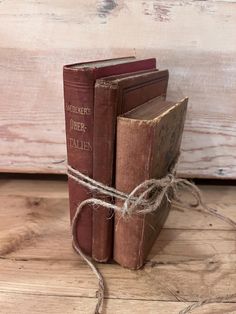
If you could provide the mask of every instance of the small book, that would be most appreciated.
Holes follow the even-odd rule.
[[[90,62],[67,65],[63,67],[64,93],[65,113],[66,135],[68,164],[73,168],[91,177],[93,176],[93,141],[94,97],[94,87],[96,79],[103,77],[125,73],[135,72],[156,69],[156,61],[154,58],[143,60],[137,60],[130,57],[126,58]],[[79,244],[83,252],[91,256],[92,252],[92,206],[87,206],[81,213],[79,218],[77,231]],[[90,191],[68,178],[70,209],[70,217],[72,219],[78,205],[83,201],[91,196]]]
[[[129,193],[138,185],[144,181],[153,178],[160,178],[166,176],[174,164],[179,154],[181,141],[186,113],[188,99],[186,98],[178,102],[165,101],[159,97],[152,100],[134,109],[123,115],[118,117],[117,126],[116,165],[116,188],[122,192]],[[114,260],[123,266],[132,269],[137,269],[142,267],[148,254],[168,215],[170,206],[169,202],[164,197],[160,210],[147,214],[134,214],[129,218],[123,218],[120,213],[115,212],[114,243]],[[118,200],[117,205],[123,205]]]
[[[130,110],[157,96],[161,96],[165,97],[167,89],[169,74],[167,69],[162,71],[148,71],[140,73],[132,73],[125,77],[124,75],[107,77],[97,80],[95,86],[94,122],[94,131],[93,170],[93,178],[98,181],[110,186],[114,186],[115,169],[115,149],[116,127],[117,116]],[[114,220],[111,212],[107,209],[100,206],[96,206],[93,211],[93,234],[92,255],[94,259],[100,262],[105,262],[112,258],[113,240],[113,226]]]

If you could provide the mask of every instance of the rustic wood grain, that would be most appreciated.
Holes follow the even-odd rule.
[[[143,270],[137,271],[131,271],[124,269],[117,265],[108,264],[99,266],[102,273],[105,277],[108,288],[106,292],[106,297],[113,298],[124,299],[155,300],[176,301],[176,294],[180,299],[191,302],[201,298],[229,294],[236,290],[236,268],[235,264],[236,258],[236,254],[230,254],[202,260],[196,260],[177,263],[173,262],[168,264],[148,263]],[[18,293],[45,295],[71,296],[95,298],[97,287],[97,279],[88,267],[89,266],[70,260],[41,260],[13,259],[8,258],[0,260],[1,274],[0,291]]]
[[[94,299],[86,298],[55,296],[51,296],[33,295],[1,292],[1,296],[2,304],[1,308],[4,313],[12,314],[16,314],[15,305],[17,304],[18,313],[31,314],[39,314],[43,313],[48,314],[56,314],[60,313],[69,314],[79,314],[92,313],[94,308],[95,301]],[[187,302],[165,302],[161,301],[129,300],[110,299],[105,301],[105,309],[104,314],[128,314],[132,313],[143,314],[143,313],[148,314],[158,313],[165,314],[176,314],[188,304]],[[209,305],[199,311],[195,311],[196,314],[210,314],[235,313],[235,304],[222,304],[215,304]]]
[[[0,170],[7,172],[24,172],[65,173],[65,161],[66,157],[62,87],[62,65],[71,62],[133,54],[134,47],[138,57],[157,56],[160,68],[170,68],[169,98],[190,97],[189,108],[183,140],[181,161],[178,171],[180,175],[190,177],[227,178],[236,178],[235,102],[236,90],[235,83],[236,63],[235,50],[236,2],[228,0],[224,1],[156,0],[144,1],[138,0],[122,1],[91,0],[87,1],[55,1],[43,0],[39,2],[17,0],[13,2],[0,1],[0,16],[1,20],[0,31],[1,38],[0,47],[0,134],[1,138],[0,153]]]
[[[0,213],[0,226],[1,234],[0,255],[21,259],[60,259],[80,260],[71,248],[71,237],[69,227],[68,202],[64,199],[13,196],[9,201],[9,197],[0,196],[1,203],[4,204]],[[216,254],[229,254],[234,252],[236,236],[234,230],[223,222],[217,220],[212,232],[212,226],[210,226],[210,221],[212,224],[212,217],[204,216],[200,213],[196,216],[190,214],[185,221],[186,225],[189,220],[188,230],[182,221],[186,213],[172,210],[163,230],[157,240],[151,252],[149,259],[166,263],[173,261],[186,261],[194,259],[203,259]],[[193,224],[192,220],[197,220],[198,224]],[[224,213],[229,215],[226,209]]]
[[[88,267],[72,249],[69,223],[67,189],[65,181],[21,180],[1,179],[0,184],[0,265],[1,272],[0,289],[0,306],[3,313],[19,313],[23,314],[34,313],[67,313],[91,313],[94,307],[97,284],[96,279]],[[98,265],[106,279],[108,288],[105,305],[105,313],[177,313],[189,303],[206,297],[222,295],[236,291],[236,235],[235,230],[212,217],[203,215],[200,211],[195,213],[184,207],[183,211],[172,209],[169,217],[149,256],[145,267],[138,271],[131,271],[114,264]],[[213,207],[217,207],[225,214],[235,219],[236,190],[235,186],[200,186],[206,199]],[[207,306],[196,313],[236,313],[235,299],[233,303],[215,304]]]

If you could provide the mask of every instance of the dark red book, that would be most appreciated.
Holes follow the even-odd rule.
[[[94,87],[96,79],[107,76],[152,69],[156,67],[156,59],[136,60],[133,58],[122,58],[118,59],[74,64],[64,66],[63,70],[64,90],[65,118],[68,164],[72,167],[91,177],[93,176],[93,140],[94,118]],[[81,248],[88,255],[92,255],[92,207],[88,206],[81,213],[78,224],[78,241]],[[91,192],[69,178],[68,180],[70,208],[70,217],[72,220],[78,204],[91,196]]]
[[[103,78],[96,81],[95,90],[94,125],[93,178],[109,186],[114,185],[114,181],[115,173],[114,169],[115,165],[115,150],[116,122],[117,116],[126,112],[157,96],[166,96],[169,75],[167,70],[162,71],[151,71],[143,73],[134,73],[126,77],[121,76]],[[108,209],[98,206],[93,210],[93,244],[92,253],[94,259],[101,262],[105,262],[112,257],[113,239],[113,224],[112,213]]]

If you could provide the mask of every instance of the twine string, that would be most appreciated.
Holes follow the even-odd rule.
[[[179,312],[179,314],[186,314],[190,312],[191,311],[195,310],[195,309],[203,306],[209,304],[215,303],[226,302],[231,300],[235,298],[236,298],[236,293],[232,294],[231,294],[220,297],[217,297],[211,298],[196,302],[188,306],[184,309]]]
[[[106,186],[100,182],[94,180],[68,165],[68,177],[92,191],[123,201],[123,205],[119,206],[110,202],[95,198],[92,197],[81,202],[78,206],[72,221],[72,243],[75,250],[79,254],[92,270],[98,279],[97,303],[93,314],[101,314],[103,309],[105,289],[105,282],[103,276],[90,258],[84,254],[79,245],[77,237],[77,226],[80,214],[83,208],[87,205],[98,205],[115,211],[121,213],[121,216],[125,218],[132,216],[134,214],[145,214],[160,210],[162,201],[166,198],[169,203],[195,208],[201,206],[203,210],[209,214],[222,220],[231,225],[236,229],[236,222],[229,218],[219,213],[214,209],[207,206],[202,200],[201,192],[195,184],[185,179],[175,177],[175,169],[174,169],[164,177],[160,179],[152,179],[144,181],[136,187],[128,194],[111,187]],[[195,303],[187,307],[178,314],[185,314],[196,308],[206,304],[213,303],[217,300],[225,301],[229,299],[229,296],[224,297],[206,299]],[[180,190],[186,190],[192,197],[195,202],[186,202],[181,199],[180,194]],[[231,298],[236,297],[236,294],[232,294]]]
[[[94,312],[94,314],[98,314],[102,313],[99,311],[103,308],[104,294],[105,290],[104,279],[102,275],[98,269],[92,261],[84,254],[79,245],[77,235],[77,222],[78,224],[80,210],[86,205],[93,203],[98,204],[94,199],[93,199],[82,201],[80,205],[81,209],[77,211],[72,220],[72,244],[75,250],[89,266],[96,276],[98,280],[97,302]]]

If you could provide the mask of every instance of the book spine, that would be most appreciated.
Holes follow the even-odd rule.
[[[149,178],[150,167],[152,155],[152,146],[153,128],[150,126],[142,122],[124,118],[118,116],[117,127],[116,164],[116,188],[123,192],[129,193],[139,184]],[[120,213],[116,212],[115,215],[114,242],[114,249],[113,256],[114,260],[124,267],[132,269],[138,269],[143,265],[144,259],[143,245],[144,239],[145,223],[146,215],[139,215],[135,214],[129,219],[122,218]],[[123,205],[117,200],[118,207]],[[136,155],[138,159],[134,159]]]
[[[93,70],[87,69],[76,69],[64,67],[63,71],[64,89],[65,121],[68,164],[72,167],[80,171],[88,176],[92,177],[93,161],[93,109],[94,87],[94,75]],[[92,207],[86,205],[81,212],[77,230],[78,242],[83,252],[91,256],[92,252]],[[90,192],[84,187],[80,185],[73,180],[68,177],[70,210],[70,219],[72,220],[78,205],[84,200],[88,198]]]
[[[149,80],[148,73],[143,72],[139,79],[132,76],[130,76],[126,84],[126,92],[132,88],[132,92],[129,93],[129,97],[124,100],[123,94],[124,86],[120,87],[117,83],[110,81],[97,80],[95,87],[94,125],[94,152],[93,173],[94,179],[110,186],[114,186],[115,168],[115,149],[116,119],[117,115],[121,114],[158,95],[165,96],[168,82],[168,71],[163,71],[159,72],[149,72]],[[112,213],[108,209],[97,206],[93,214],[93,258],[98,261],[105,262],[111,257],[112,249],[112,243],[113,235],[112,228],[114,221]],[[96,195],[102,199],[104,197]]]
[[[96,83],[95,88],[95,100],[94,121],[96,121],[94,128],[94,158],[95,162],[93,166],[93,178],[109,186],[112,186],[114,182],[112,182],[113,177],[114,159],[114,154],[113,143],[115,143],[116,107],[116,103],[118,99],[117,92],[117,85]],[[113,215],[112,211],[99,205],[93,212],[93,235],[92,254],[94,259],[100,262],[106,262],[111,258],[113,245],[113,221],[112,217]],[[112,200],[101,195],[95,197],[111,202]]]

